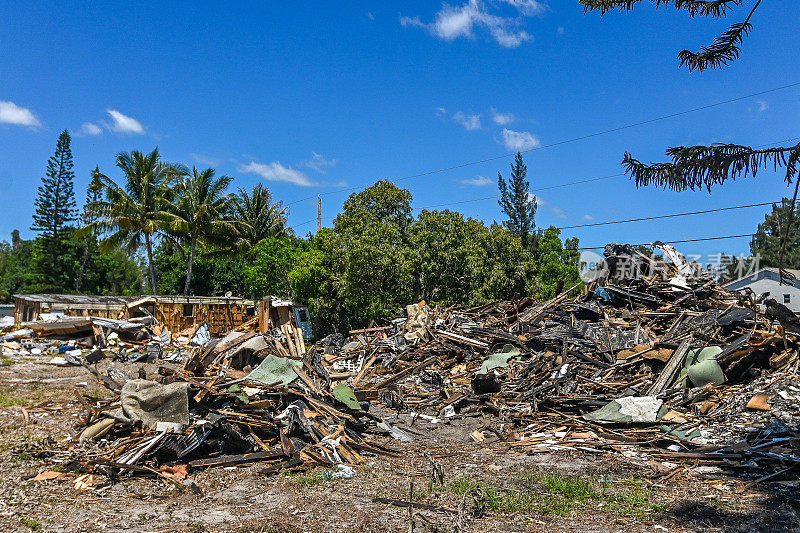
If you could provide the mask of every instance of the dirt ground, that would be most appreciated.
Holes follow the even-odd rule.
[[[73,391],[77,387],[87,395],[102,396],[107,394],[83,368],[49,366],[35,359],[17,360],[3,358],[0,373],[0,531],[125,531],[358,532],[397,531],[434,532],[541,531],[636,532],[654,531],[800,531],[800,501],[795,487],[778,483],[749,487],[720,473],[700,475],[686,468],[667,478],[677,465],[665,465],[643,456],[628,458],[615,454],[598,455],[577,450],[535,454],[502,442],[472,443],[467,435],[482,422],[476,418],[435,425],[418,422],[413,428],[419,432],[414,442],[405,443],[378,436],[372,438],[400,452],[397,457],[371,457],[373,463],[356,468],[355,478],[333,479],[321,468],[298,473],[262,474],[263,463],[191,472],[194,488],[142,477],[124,477],[113,481],[97,474],[92,490],[75,490],[77,474],[63,467],[81,454],[70,447],[72,425],[82,409]],[[67,474],[60,480],[33,481],[40,472],[61,469]],[[413,510],[375,499],[392,498],[416,502]],[[443,477],[434,478],[434,466],[442,467]],[[149,376],[157,367],[144,365]],[[401,418],[398,423],[407,428],[409,420]],[[138,366],[123,367],[136,374]]]

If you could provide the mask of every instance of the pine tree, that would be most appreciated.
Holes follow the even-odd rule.
[[[535,232],[535,215],[537,208],[537,199],[529,193],[530,184],[527,180],[527,168],[519,151],[511,168],[511,177],[507,182],[498,171],[498,186],[501,193],[501,198],[498,202],[504,213],[508,216],[508,220],[504,222],[504,226],[516,235],[520,237],[523,248],[527,248],[531,241],[530,236]]]
[[[102,198],[102,193],[103,187],[99,177],[100,176],[99,165],[92,171],[92,178],[86,192],[86,196],[83,210],[80,217],[84,226],[88,225],[97,221],[98,217],[92,210],[92,206],[96,205]],[[92,245],[96,244],[96,236],[93,234],[83,237],[83,255],[77,276],[75,282],[75,290],[79,292],[82,290],[87,266],[92,250]]]
[[[46,174],[42,179],[42,183],[39,187],[31,229],[41,233],[41,249],[43,262],[41,270],[44,277],[52,281],[60,277],[58,262],[60,244],[68,237],[65,230],[68,224],[76,219],[76,204],[74,192],[74,182],[73,161],[70,146],[70,135],[66,129],[59,136],[55,153],[48,161]]]

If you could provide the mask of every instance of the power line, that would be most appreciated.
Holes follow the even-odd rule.
[[[732,210],[772,205],[776,202],[765,202],[762,203],[734,206],[698,211],[670,214],[621,220],[600,222],[558,227],[559,230],[599,226],[644,221],[678,217],[711,213]]]
[[[581,180],[559,184],[533,189],[533,192],[538,192],[543,190],[547,190],[586,183],[609,179],[624,176],[625,172],[611,175]],[[428,205],[414,208],[419,210],[440,207],[470,203],[500,198],[500,195],[493,195],[484,197],[452,202]],[[754,148],[762,148],[767,146],[789,142],[798,140],[800,137],[795,137],[758,145]],[[584,227],[582,226],[568,226],[560,229],[566,229],[576,227]],[[759,205],[769,205],[772,203],[756,204]],[[597,226],[603,223],[598,223]]]
[[[726,207],[692,212],[670,214],[614,221],[610,221],[558,227],[559,230],[608,225],[661,219],[702,214],[747,208],[767,206],[776,202],[764,202],[762,203]],[[537,188],[532,190],[536,192],[577,185],[624,176],[625,172],[611,175],[580,180]],[[493,195],[484,197],[452,202],[428,205],[414,208],[419,210],[453,205],[457,205],[499,198],[501,195]],[[771,145],[794,141],[800,139],[800,137],[795,137],[755,146],[759,148]],[[293,227],[299,227],[318,220],[318,217],[292,226]],[[336,217],[325,217],[331,220]]]
[[[532,191],[536,192],[581,184],[614,178],[624,176],[626,173],[617,173],[617,174],[600,177],[581,180],[537,188]],[[492,199],[500,198],[500,195],[492,195],[492,196],[446,203],[418,207],[414,209],[424,209],[475,202]]]
[[[547,149],[620,131],[627,129],[644,125],[732,103],[794,87],[800,86],[800,82],[793,83],[726,100],[660,116],[653,118],[608,129],[523,150],[518,152],[525,153]],[[418,173],[402,177],[397,177],[392,181],[401,181],[459,169],[514,156],[516,152],[458,164],[447,167]],[[319,196],[324,196],[360,189],[360,186],[343,188],[337,190],[320,193]],[[288,206],[315,198],[317,194],[285,204]]]
[[[752,237],[756,234],[743,234],[741,235],[723,236],[689,239],[670,241],[660,241],[666,244],[675,244],[699,242],[708,241],[730,239],[748,237]],[[593,247],[580,247],[576,250],[593,250],[604,249],[606,246],[597,246]],[[653,243],[640,243],[638,244],[631,244],[631,246],[649,246]]]

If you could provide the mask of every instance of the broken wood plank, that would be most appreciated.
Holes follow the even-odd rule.
[[[281,458],[286,456],[282,451],[262,451],[243,454],[231,455],[225,455],[221,456],[195,460],[188,463],[188,466],[193,469],[200,468],[218,466],[230,466],[247,463]]]
[[[648,391],[648,394],[654,396],[663,392],[665,388],[673,382],[683,364],[691,344],[690,340],[685,340],[677,348],[661,373]]]

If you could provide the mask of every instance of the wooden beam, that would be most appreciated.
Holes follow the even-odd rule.
[[[663,392],[665,388],[673,382],[685,360],[691,344],[689,340],[685,340],[679,345],[654,383],[648,391],[649,395],[655,396]]]

